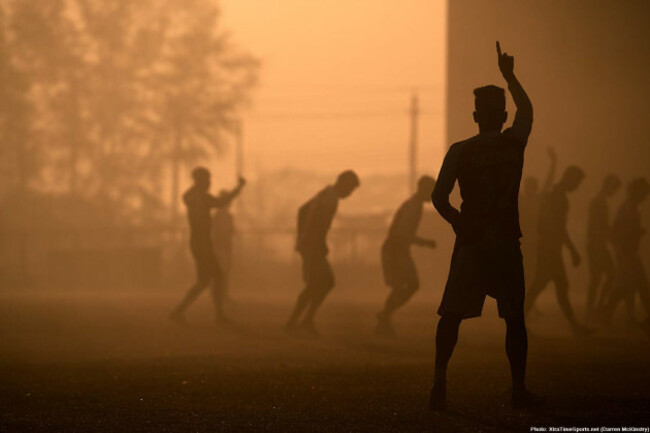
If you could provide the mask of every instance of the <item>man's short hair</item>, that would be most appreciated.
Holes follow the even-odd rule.
[[[200,179],[204,179],[210,177],[210,173],[208,169],[204,167],[198,166],[199,167],[195,167],[192,171],[192,178],[196,181]]]
[[[489,85],[474,89],[475,103],[475,110],[480,112],[493,111],[505,111],[506,105],[505,91],[503,88],[493,85]]]
[[[435,179],[432,177],[427,175],[423,175],[418,181],[417,186],[418,191],[425,191],[429,194],[431,194],[435,186]]]
[[[352,185],[357,188],[360,184],[359,176],[352,170],[346,170],[339,174],[336,181],[337,184],[343,184]]]
[[[563,178],[573,178],[582,179],[584,178],[586,174],[583,169],[576,165],[569,165],[571,166],[567,167],[564,173]]]

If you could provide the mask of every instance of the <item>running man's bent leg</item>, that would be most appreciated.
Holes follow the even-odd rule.
[[[406,304],[418,290],[419,286],[413,283],[407,283],[400,287],[393,287],[385,303],[384,309],[382,313],[389,319],[395,311]]]
[[[304,318],[303,323],[309,326],[313,325],[313,322],[315,314],[335,285],[334,275],[331,266],[326,257],[316,258],[317,262],[314,265],[314,270],[310,284],[313,293]]]
[[[568,295],[569,285],[565,269],[563,263],[558,263],[558,267],[554,270],[553,279],[555,286],[558,303],[562,311],[569,323],[574,333],[579,334],[586,334],[591,332],[592,330],[579,324],[576,318]]]
[[[194,301],[208,285],[210,281],[210,265],[208,260],[202,255],[194,252],[194,256],[197,278],[196,282],[188,291],[185,296],[172,312],[172,317],[176,318],[180,318],[188,306],[192,304]]]
[[[419,288],[419,279],[415,263],[410,255],[405,253],[399,254],[394,252],[391,254],[384,253],[382,257],[384,272],[386,281],[391,288],[391,292],[388,297],[385,303],[384,309],[380,314],[385,320],[389,320],[392,314],[398,309],[408,302],[412,296],[416,293]]]
[[[295,306],[286,325],[286,329],[290,330],[294,328],[299,318],[305,310],[310,302],[313,295],[313,288],[311,284],[313,279],[312,275],[313,273],[314,261],[307,255],[301,252],[302,264],[302,276],[306,285],[305,287],[298,296]]]
[[[298,297],[296,303],[289,319],[286,326],[287,329],[291,329],[294,328],[299,318],[302,314],[311,300],[313,290],[307,285],[301,292]]]
[[[206,289],[209,283],[208,281],[197,281],[188,291],[185,296],[179,304],[173,309],[172,315],[176,317],[181,316],[184,312],[194,301],[201,293],[205,289]]]

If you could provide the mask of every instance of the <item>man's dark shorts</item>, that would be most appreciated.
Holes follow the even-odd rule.
[[[197,278],[198,282],[206,284],[211,281],[214,281],[222,277],[221,268],[216,257],[213,247],[209,242],[196,241],[192,240],[190,244],[190,248],[195,262]]]
[[[413,289],[419,288],[419,279],[415,263],[408,249],[396,248],[385,242],[381,250],[381,258],[384,280],[387,286],[398,289],[406,287]]]
[[[438,312],[441,316],[449,314],[463,318],[477,317],[481,315],[486,295],[496,298],[499,316],[505,318],[523,316],[525,291],[523,263],[519,239],[515,238],[503,238],[499,239],[480,240],[464,245],[456,244],[452,257],[449,275],[442,301]]]
[[[303,264],[302,269],[303,275],[303,279],[307,287],[313,287],[329,289],[333,288],[335,284],[334,275],[330,264],[325,255],[319,255],[301,253]]]

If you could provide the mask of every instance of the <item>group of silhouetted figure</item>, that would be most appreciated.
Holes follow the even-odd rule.
[[[625,196],[611,222],[608,202],[620,189],[622,182],[618,176],[609,173],[603,180],[599,190],[589,203],[586,244],[589,274],[585,307],[585,322],[608,327],[619,304],[624,301],[627,310],[626,323],[629,328],[642,328],[647,332],[649,323],[638,323],[635,317],[635,300],[637,293],[646,314],[650,314],[648,299],[650,289],[639,251],[640,241],[644,233],[641,223],[639,207],[650,191],[650,186],[645,178],[635,178],[628,183]],[[551,165],[541,193],[536,179],[530,177],[525,180],[520,202],[522,224],[528,229],[522,243],[525,266],[529,278],[525,307],[526,314],[530,314],[537,297],[551,281],[555,287],[558,303],[576,336],[593,333],[596,329],[578,322],[568,297],[569,282],[562,254],[564,246],[569,251],[573,266],[579,266],[583,260],[571,238],[567,225],[569,206],[568,194],[578,189],[586,174],[577,166],[568,166],[559,182],[553,184],[556,162],[555,152],[549,148]]]
[[[580,256],[567,230],[568,195],[579,187],[585,174],[578,166],[568,166],[558,183],[553,185],[556,158],[551,150],[551,171],[541,193],[534,179],[527,179],[521,197],[522,222],[527,236],[521,245],[520,210],[519,201],[525,151],[533,121],[533,106],[514,73],[514,58],[502,52],[497,41],[498,65],[517,108],[512,127],[502,130],[507,118],[505,89],[491,85],[475,89],[475,118],[480,134],[450,146],[436,180],[427,175],[419,179],[416,192],[401,205],[395,214],[381,249],[381,262],[385,282],[392,289],[382,310],[377,315],[377,334],[393,335],[391,316],[412,297],[419,287],[418,273],[410,251],[412,245],[435,248],[436,242],[417,236],[424,203],[431,199],[435,208],[454,230],[456,237],[448,278],[438,313],[440,317],[436,333],[435,375],[430,397],[430,408],[441,411],[446,405],[447,367],[457,341],[461,320],[481,316],[486,295],[495,298],[499,315],[506,323],[506,351],[511,367],[513,408],[538,406],[543,400],[527,390],[524,382],[528,343],[525,317],[549,282],[554,283],[559,304],[575,333],[581,335],[591,333],[592,329],[578,322],[569,301],[569,287],[562,252],[566,246],[576,267],[580,262]],[[587,310],[589,318],[608,322],[619,304],[624,301],[632,324],[636,292],[648,314],[648,283],[639,252],[639,243],[644,231],[640,225],[639,204],[648,196],[649,186],[645,179],[635,179],[629,183],[626,197],[610,225],[607,200],[615,194],[622,182],[611,174],[590,203],[587,248],[590,270]],[[171,315],[173,320],[182,323],[184,310],[207,286],[211,288],[218,323],[228,322],[223,310],[226,293],[233,219],[226,210],[246,183],[242,178],[235,189],[214,196],[209,193],[211,173],[203,167],[193,170],[194,185],[182,196],[188,211],[191,250],[196,266],[197,280]],[[333,184],[325,187],[298,209],[296,249],[302,258],[302,272],[305,285],[286,324],[286,331],[318,334],[313,319],[336,282],[328,257],[327,237],[340,200],[349,196],[361,185],[356,172],[349,170],[341,173]],[[450,195],[457,182],[463,204],[458,210],[450,202]],[[216,219],[223,229],[215,250],[212,228]],[[524,268],[529,271],[528,292]],[[615,260],[610,252],[610,244],[614,249]]]

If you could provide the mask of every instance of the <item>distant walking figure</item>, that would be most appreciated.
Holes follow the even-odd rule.
[[[341,173],[334,184],[326,187],[299,208],[296,249],[301,255],[303,263],[303,276],[305,287],[298,297],[295,307],[286,326],[286,331],[294,331],[298,326],[298,318],[306,311],[299,328],[317,336],[314,320],[315,314],[335,284],[333,272],[327,258],[328,253],[327,236],[333,219],[337,210],[339,200],[348,197],[360,184],[359,179],[355,172],[349,170]]]
[[[521,248],[523,256],[525,279],[528,287],[532,279],[537,261],[537,244],[538,240],[537,231],[539,210],[542,195],[550,190],[554,181],[557,158],[555,152],[552,148],[548,148],[548,152],[551,164],[543,186],[540,191],[538,180],[534,177],[529,177],[525,178],[522,184],[522,192],[519,198],[519,207],[521,230],[524,235],[521,240]]]
[[[431,176],[424,176],[419,179],[416,193],[401,205],[394,217],[386,239],[381,250],[381,256],[382,268],[386,285],[390,287],[391,291],[385,303],[384,310],[377,314],[378,324],[376,331],[378,335],[388,336],[394,333],[391,322],[392,314],[407,302],[419,288],[419,280],[417,270],[410,251],[411,245],[425,246],[431,248],[435,248],[435,241],[421,238],[417,234],[422,215],[422,204],[430,199],[436,181]]]
[[[231,191],[218,197],[213,196],[209,193],[211,172],[202,167],[196,167],[192,173],[194,185],[183,194],[183,200],[187,208],[190,231],[190,247],[196,266],[197,281],[189,290],[184,298],[173,311],[171,315],[172,320],[183,323],[183,314],[185,310],[210,283],[212,292],[217,324],[227,321],[223,313],[224,277],[213,247],[211,236],[211,223],[210,210],[217,208],[227,207],[232,200],[238,196],[245,183],[244,179],[240,177],[238,186]]]
[[[550,282],[554,283],[558,302],[575,335],[585,335],[594,331],[578,323],[568,297],[569,284],[562,254],[563,247],[567,247],[571,255],[573,266],[579,266],[581,258],[568,232],[567,224],[569,209],[568,193],[575,191],[580,185],[586,175],[578,166],[569,166],[564,173],[562,178],[552,190],[543,196],[540,211],[538,229],[538,263],[535,276],[528,290],[525,309],[527,314],[532,308],[537,298]]]
[[[521,235],[518,210],[518,198],[524,160],[524,152],[533,122],[533,109],[530,101],[514,73],[514,58],[502,52],[497,41],[498,64],[515,103],[517,110],[512,127],[501,131],[507,117],[504,90],[493,85],[474,89],[475,105],[474,119],[479,128],[479,135],[451,145],[443,162],[432,197],[434,206],[445,220],[450,223],[457,235],[447,283],[438,313],[442,316],[437,326],[436,342],[435,378],[430,397],[430,408],[437,410],[445,408],[447,366],[457,341],[460,323],[464,319],[480,316],[486,295],[496,298],[499,314],[506,322],[506,352],[509,358],[513,384],[512,403],[515,408],[530,406],[540,403],[540,399],[526,390],[525,373],[527,350],[527,337],[523,310],[525,291],[524,272],[519,239]],[[457,180],[459,185],[462,202],[460,212],[450,204],[449,196]]]
[[[589,279],[586,303],[586,316],[588,320],[596,320],[596,312],[603,309],[605,300],[609,297],[615,274],[615,267],[614,260],[610,252],[609,245],[611,238],[611,229],[607,202],[619,189],[621,182],[617,176],[611,174],[605,177],[601,189],[592,199],[589,206],[587,229],[587,240],[586,245],[589,264]]]
[[[650,187],[646,179],[637,178],[630,183],[627,189],[626,198],[619,208],[611,229],[611,236],[615,251],[617,268],[616,277],[606,311],[607,315],[606,320],[610,321],[613,313],[622,299],[628,304],[628,324],[634,324],[634,299],[637,292],[647,316],[645,324],[646,331],[650,330],[648,318],[650,314],[650,287],[639,249],[641,240],[647,231],[641,226],[641,216],[639,210],[640,204],[645,201],[650,191]]]
[[[232,265],[233,245],[235,230],[234,218],[230,210],[230,204],[219,208],[214,213],[212,219],[212,239],[213,245],[217,259],[223,274],[223,295],[225,300],[230,300],[230,273]],[[221,191],[219,198],[228,196],[228,191]]]

